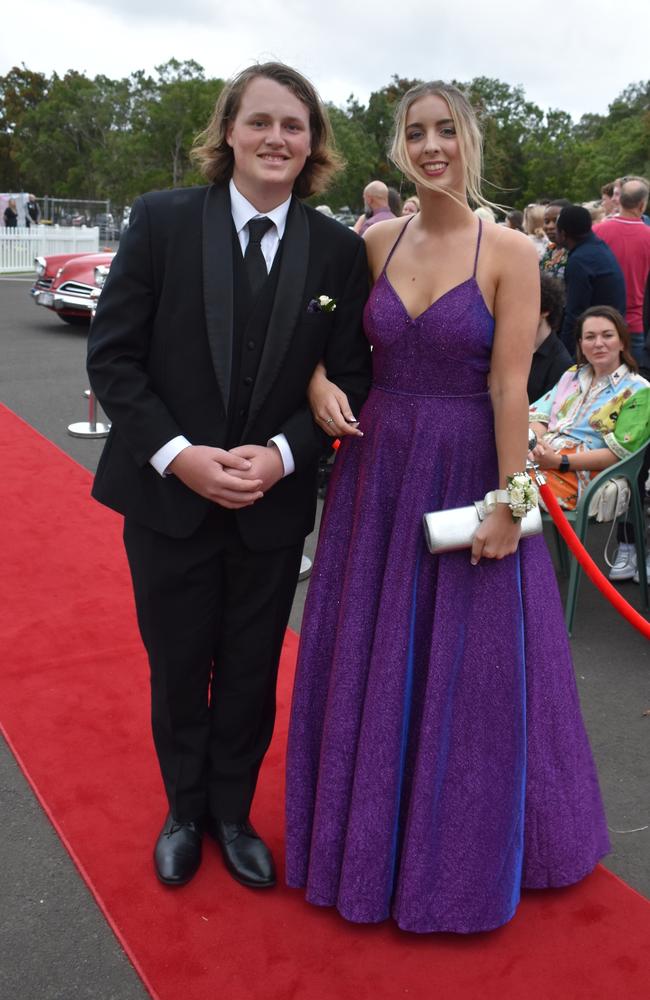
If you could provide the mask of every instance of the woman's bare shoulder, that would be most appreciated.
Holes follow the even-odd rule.
[[[525,268],[534,265],[537,270],[539,266],[539,258],[535,247],[532,242],[525,234],[501,225],[486,224],[483,228],[485,248],[490,254],[499,271],[519,265]]]
[[[409,219],[398,218],[393,220],[387,220],[370,227],[363,236],[367,249],[368,260],[372,274],[376,276],[381,272],[387,257]]]

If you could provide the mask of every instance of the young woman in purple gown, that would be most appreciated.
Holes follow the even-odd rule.
[[[581,716],[564,622],[552,566],[542,537],[519,541],[520,527],[503,503],[479,527],[471,550],[432,557],[423,545],[422,516],[427,511],[471,504],[525,468],[528,410],[526,387],[539,311],[539,276],[536,250],[522,233],[479,221],[467,201],[480,202],[481,139],[472,109],[457,88],[429,83],[408,91],[398,108],[392,158],[416,186],[422,209],[413,219],[389,221],[369,230],[367,244],[373,287],[365,312],[365,328],[373,347],[374,383],[355,432],[346,398],[319,370],[312,381],[311,402],[319,424],[343,441],[332,474],[304,619],[289,735],[287,773],[287,878],[289,886],[304,887],[310,903],[336,907],[349,921],[378,922],[392,915],[402,930],[472,933],[495,928],[513,917],[522,889],[566,886],[586,876],[609,847],[598,784]]]

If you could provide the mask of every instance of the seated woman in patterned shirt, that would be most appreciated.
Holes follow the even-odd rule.
[[[638,374],[637,365],[630,352],[630,335],[624,319],[618,311],[608,306],[593,306],[579,317],[576,333],[578,363],[563,374],[555,387],[530,406],[529,421],[539,440],[531,455],[545,473],[548,482],[563,509],[574,509],[584,489],[595,474],[634,452],[650,438],[650,383]]]

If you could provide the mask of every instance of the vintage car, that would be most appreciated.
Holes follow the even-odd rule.
[[[36,280],[31,290],[31,296],[37,304],[53,310],[64,322],[76,325],[88,325],[98,297],[114,256],[114,252],[101,251],[94,253],[67,253],[35,258]]]

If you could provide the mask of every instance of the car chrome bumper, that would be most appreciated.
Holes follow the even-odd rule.
[[[96,307],[99,290],[89,298],[68,293],[45,291],[37,289],[31,289],[31,294],[36,304],[58,311],[68,310],[72,310],[80,312],[91,313]]]

